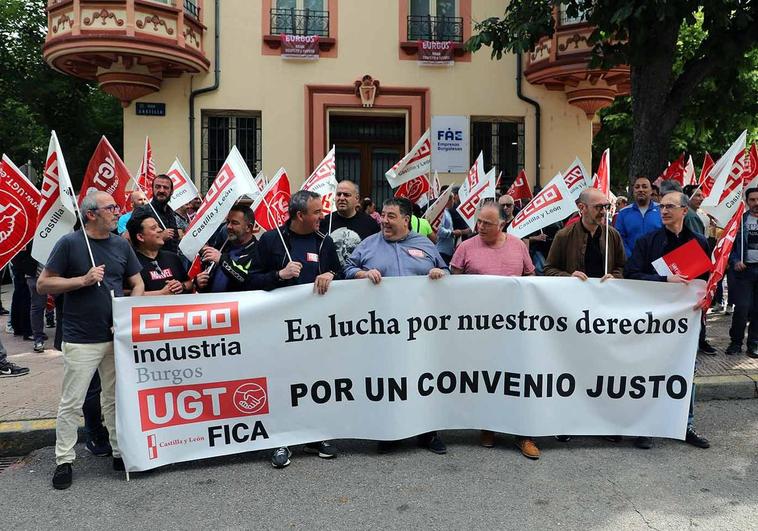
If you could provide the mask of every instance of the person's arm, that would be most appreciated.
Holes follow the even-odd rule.
[[[525,243],[522,249],[523,265],[523,271],[522,276],[531,276],[535,275],[536,269],[530,256],[528,248]]]
[[[621,238],[623,245],[626,257],[630,258],[632,254],[632,250],[628,244],[628,232],[625,224],[626,214],[620,211],[616,221],[615,227],[619,234]]]
[[[609,236],[613,241],[613,253],[614,251],[613,262],[614,266],[610,272],[615,279],[623,279],[624,267],[627,259],[621,239],[617,231],[611,229]]]
[[[56,295],[72,291],[96,284],[103,281],[105,265],[93,267],[84,275],[70,278],[64,278],[57,273],[45,267],[39,277],[36,285],[38,293],[42,295]]]
[[[362,243],[357,246],[353,251],[350,257],[347,258],[343,267],[343,278],[348,279],[365,278],[357,275],[363,271],[364,258],[363,255],[366,246]],[[369,240],[364,240],[365,242]]]
[[[130,276],[126,279],[126,283],[127,287],[131,289],[131,296],[142,296],[144,293],[144,284],[140,274],[136,272],[136,274]]]
[[[451,265],[450,267],[452,275],[463,274],[463,269]]]
[[[647,273],[647,264],[653,263],[649,258],[649,252],[648,248],[650,240],[644,237],[637,240],[633,252],[625,264],[624,277],[629,279],[664,282],[667,281],[667,277],[656,274]]]
[[[568,241],[568,235],[562,232],[557,234],[550,249],[545,263],[543,272],[544,276],[571,276],[565,269],[566,260],[566,256]]]

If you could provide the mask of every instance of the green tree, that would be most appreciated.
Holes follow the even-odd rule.
[[[42,57],[47,22],[44,0],[3,0],[0,4],[0,147],[18,166],[30,160],[35,168],[43,168],[51,130],[56,129],[74,186],[80,183],[88,161],[101,135],[106,135],[118,152],[122,151],[123,116],[119,101],[97,89],[96,84],[73,78],[55,71],[46,64]]]
[[[590,25],[595,27],[589,42],[595,46],[591,67],[607,67],[617,64],[629,64],[631,73],[631,97],[627,103],[632,137],[619,142],[629,142],[627,176],[643,175],[658,176],[669,159],[676,128],[688,106],[697,99],[698,88],[709,82],[724,89],[724,82],[745,71],[758,43],[758,2],[746,0],[572,0],[561,2],[554,0],[511,0],[502,18],[488,18],[477,25],[477,33],[466,45],[473,51],[487,45],[492,48],[492,56],[499,59],[504,52],[522,53],[532,48],[540,38],[552,35],[556,27],[551,13],[562,4],[571,18],[582,12]],[[681,53],[680,34],[683,28],[699,24],[699,29],[691,34],[682,33],[692,40],[685,53]],[[736,127],[720,134],[733,137],[750,124],[736,117],[728,124]],[[629,122],[625,116],[616,115],[603,126],[620,127]],[[721,93],[724,105],[728,109],[729,97],[746,97],[745,95]],[[619,160],[613,156],[612,166]]]

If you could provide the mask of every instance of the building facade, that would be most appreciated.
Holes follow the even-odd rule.
[[[260,170],[270,177],[283,165],[296,189],[334,144],[336,148],[338,177],[359,182],[362,195],[380,200],[391,193],[383,173],[405,154],[426,129],[433,126],[432,139],[456,139],[458,152],[432,157],[442,183],[458,182],[481,149],[485,155],[485,168],[497,166],[507,184],[523,168],[532,184],[543,184],[579,156],[590,167],[594,112],[628,90],[629,68],[601,71],[588,69],[590,27],[557,11],[558,30],[525,56],[507,55],[500,61],[491,60],[488,48],[472,55],[462,47],[472,33],[474,21],[502,15],[506,2],[495,0],[50,0],[48,36],[44,52],[49,65],[68,74],[98,81],[102,89],[117,96],[124,106],[124,159],[128,167],[137,168],[146,136],[150,136],[157,168],[165,171],[177,155],[201,189],[207,189],[233,144],[239,148],[254,175]],[[439,56],[430,59],[426,48],[442,49],[443,64],[427,64],[418,59],[439,61]],[[307,59],[287,57],[292,53],[303,53]]]

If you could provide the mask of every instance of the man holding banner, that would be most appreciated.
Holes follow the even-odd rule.
[[[687,229],[684,225],[684,220],[688,207],[688,197],[680,192],[671,192],[662,197],[660,207],[663,227],[638,238],[634,250],[625,267],[625,277],[629,279],[679,283],[687,283],[694,278],[672,271],[666,276],[662,275],[654,262],[658,262],[671,253],[694,239],[703,251],[704,259],[700,272],[696,277],[707,281],[707,273],[711,265],[708,255],[708,244],[704,237]],[[695,389],[693,384],[685,442],[700,448],[708,448],[710,445],[707,439],[696,432],[693,426]],[[653,444],[651,437],[637,437],[635,444],[638,448],[651,449]],[[686,261],[690,263],[698,262],[698,254]]]
[[[112,196],[100,191],[88,194],[79,206],[84,216],[84,228],[64,236],[57,242],[37,283],[38,292],[45,294],[66,294],[64,301],[63,345],[64,369],[62,390],[56,425],[56,467],[53,479],[54,489],[66,489],[72,484],[72,464],[75,458],[74,447],[77,441],[78,420],[89,385],[95,371],[99,371],[102,387],[102,407],[113,453],[113,470],[123,470],[124,466],[119,454],[115,418],[115,376],[111,290],[115,296],[123,296],[125,284],[134,296],[143,295],[144,287],[140,274],[141,267],[134,252],[125,240],[111,233],[116,227],[119,209]]]

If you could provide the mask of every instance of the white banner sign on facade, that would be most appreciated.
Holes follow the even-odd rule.
[[[431,125],[432,149],[432,170],[447,173],[467,173],[469,165],[469,116],[454,116],[438,115],[432,116]]]
[[[145,470],[175,462],[331,439],[394,440],[434,430],[479,429],[543,436],[556,434],[619,435],[685,438],[700,314],[692,309],[705,284],[699,280],[688,285],[619,280],[602,283],[593,279],[456,276],[433,281],[425,277],[386,278],[376,287],[368,281],[337,281],[324,296],[315,295],[311,286],[297,286],[274,291],[114,299],[117,424],[120,450],[129,471]]]
[[[179,249],[190,261],[194,260],[195,256],[210,238],[225,219],[231,208],[241,196],[257,197],[260,193],[255,184],[251,173],[236,146],[233,146],[226,160],[214,180],[179,245]]]
[[[523,238],[551,224],[565,219],[578,210],[575,202],[561,174],[559,173],[514,217],[506,232],[519,238]]]
[[[183,167],[177,157],[166,174],[171,178],[173,185],[173,192],[168,205],[174,210],[180,208],[199,196],[198,190]]]

